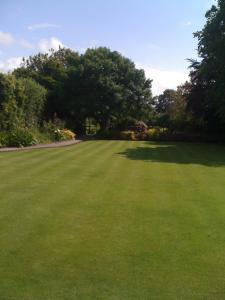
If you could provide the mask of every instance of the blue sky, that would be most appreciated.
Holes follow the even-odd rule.
[[[50,0],[0,0],[0,9],[1,13],[0,24],[0,71],[5,71],[11,70],[19,64],[22,58],[40,51],[44,52],[51,48],[58,48],[59,44],[81,52],[89,47],[106,46],[118,51],[130,58],[136,63],[137,67],[144,68],[147,76],[153,79],[153,93],[157,94],[166,88],[173,88],[186,80],[188,72],[186,58],[196,58],[196,52],[197,42],[193,37],[192,33],[202,28],[205,21],[204,14],[214,2],[214,0],[133,0],[66,0],[62,1]]]

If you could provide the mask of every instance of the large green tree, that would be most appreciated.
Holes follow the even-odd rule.
[[[198,41],[198,52],[201,60],[199,62],[195,61],[191,61],[191,86],[188,107],[191,112],[199,119],[199,123],[206,129],[217,131],[224,131],[225,117],[225,0],[218,0],[217,5],[213,5],[211,9],[206,14],[206,24],[202,30],[194,34]]]
[[[88,49],[82,56],[69,49],[60,49],[49,54],[39,54],[25,60],[22,67],[14,71],[17,77],[31,77],[41,84],[45,86],[48,91],[46,110],[46,118],[52,118],[55,113],[61,118],[65,120],[73,128],[80,129],[84,123],[86,118],[94,118],[100,125],[102,129],[124,126],[132,120],[142,119],[149,115],[152,103],[151,84],[151,80],[146,79],[144,71],[136,68],[134,63],[117,52],[103,47],[93,49]]]
[[[82,57],[83,74],[82,76],[84,84],[84,93],[86,100],[87,113],[90,117],[94,117],[101,126],[103,128],[119,126],[124,125],[131,120],[142,119],[147,111],[151,108],[152,97],[151,90],[151,80],[146,80],[144,72],[145,71],[136,69],[135,64],[130,60],[124,57],[116,51],[113,52],[106,48],[100,48],[96,49],[89,49]]]

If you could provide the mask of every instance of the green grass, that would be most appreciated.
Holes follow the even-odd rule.
[[[225,147],[221,146],[201,144],[172,144],[119,141],[92,141],[65,148],[45,149],[12,153],[0,153],[0,300],[48,300],[99,299],[109,300],[128,299],[186,299],[217,300],[225,299]]]

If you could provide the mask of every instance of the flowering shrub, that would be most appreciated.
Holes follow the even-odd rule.
[[[61,129],[63,130],[57,129],[56,129],[54,133],[55,135],[55,140],[58,141],[62,141],[75,139],[75,135],[76,137],[75,133],[74,133],[71,131],[67,129]]]
[[[70,140],[75,139],[76,135],[75,133],[70,130],[66,129],[64,129],[60,131],[64,133],[63,134],[67,140]]]
[[[147,133],[148,127],[143,121],[137,121],[135,125],[135,131],[139,133],[142,133],[143,135]]]
[[[134,131],[123,131],[121,132],[120,133],[120,138],[126,140],[135,140],[136,138],[135,139],[135,135]]]

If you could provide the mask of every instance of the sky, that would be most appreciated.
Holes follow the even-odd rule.
[[[106,0],[29,0],[0,0],[0,72],[6,72],[11,71],[20,65],[22,58],[41,52],[46,52],[51,48],[58,49],[59,45],[67,47],[82,53],[88,48],[105,46],[117,51],[134,61],[137,67],[144,69],[147,77],[153,80],[153,95],[159,94],[167,88],[174,88],[188,79],[188,58],[197,58],[197,40],[193,38],[193,32],[201,30],[205,22],[205,13],[216,0]]]

